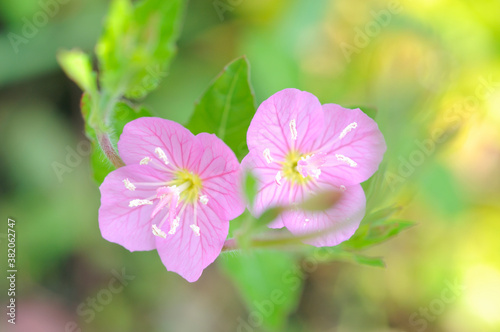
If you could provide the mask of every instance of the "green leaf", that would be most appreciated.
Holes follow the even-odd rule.
[[[129,98],[141,98],[157,87],[162,77],[166,75],[166,70],[176,50],[175,42],[179,34],[179,28],[184,6],[184,0],[143,0],[134,7],[129,0],[113,0],[107,21],[105,31],[98,43],[96,49],[101,71],[101,84],[105,89],[114,93],[122,93]]]
[[[258,314],[263,317],[263,327],[273,330],[282,330],[285,325],[288,315],[296,309],[299,299],[303,282],[302,274],[295,261],[294,257],[289,253],[273,251],[254,251],[240,255],[227,254],[217,261],[236,286],[248,308],[249,313]],[[246,314],[239,322],[242,326],[249,322]],[[261,330],[261,325],[256,330]]]
[[[187,126],[195,135],[202,132],[214,133],[230,147],[240,159],[247,154],[248,150],[246,143],[246,133],[255,112],[255,100],[253,91],[249,81],[249,65],[246,57],[241,57],[228,64],[205,92],[199,101],[196,103],[194,112]]]
[[[92,69],[92,63],[90,57],[82,51],[75,49],[76,50],[66,51],[66,50],[58,52],[57,59],[60,65],[68,76],[85,92],[93,94],[97,91],[96,76]]]
[[[415,223],[410,221],[396,220],[391,220],[387,221],[381,221],[370,224],[366,224],[359,227],[355,234],[347,241],[346,241],[341,244],[341,248],[358,250],[366,248],[373,245],[379,244],[395,236],[401,232],[415,225]]]
[[[81,104],[82,114],[85,120],[85,129],[87,136],[91,142],[92,146],[92,150],[90,158],[93,175],[94,178],[98,184],[102,183],[107,174],[114,170],[115,168],[110,162],[99,145],[94,129],[88,124],[88,118],[90,115],[90,109],[92,105],[91,95],[83,94]],[[111,120],[110,138],[112,143],[116,148],[117,143],[125,125],[129,122],[138,118],[151,116],[151,113],[147,110],[143,108],[136,110],[126,103],[124,102],[118,102],[113,110]]]
[[[244,189],[245,197],[250,206],[253,206],[254,201],[257,194],[258,188],[257,184],[258,184],[256,177],[250,172],[246,172],[245,174],[243,188],[244,186]]]

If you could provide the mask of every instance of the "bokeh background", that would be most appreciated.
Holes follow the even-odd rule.
[[[159,89],[146,98],[143,103],[158,116],[186,123],[199,96],[223,67],[233,59],[245,53],[251,65],[251,79],[258,104],[280,89],[293,87],[313,93],[324,103],[332,102],[346,106],[365,105],[379,110],[376,118],[388,144],[384,190],[374,194],[376,200],[400,206],[398,218],[415,221],[419,224],[384,244],[369,249],[366,254],[385,257],[386,269],[339,262],[324,263],[304,273],[305,282],[297,303],[273,330],[290,331],[427,331],[473,332],[500,331],[500,72],[500,3],[496,0],[367,1],[363,0],[190,0],[188,5],[176,56]],[[97,221],[100,193],[91,175],[79,106],[81,90],[62,73],[54,57],[59,49],[77,47],[91,53],[103,26],[109,2],[100,0],[55,1],[59,6],[47,22],[15,49],[8,36],[12,32],[20,35],[26,20],[32,20],[49,0],[0,1],[0,192],[2,267],[5,271],[7,216],[16,219],[18,272],[17,278],[18,322],[14,330],[2,313],[1,331],[45,332],[80,331],[260,331],[266,328],[241,325],[250,318],[240,291],[217,262],[208,268],[198,282],[191,285],[175,274],[167,272],[155,252],[132,253],[101,238]],[[135,278],[92,314],[79,312],[78,307],[102,293],[121,269]],[[5,277],[0,280],[2,308],[7,300]],[[65,164],[70,170],[58,176],[53,163]]]

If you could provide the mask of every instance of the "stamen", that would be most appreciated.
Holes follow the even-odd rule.
[[[193,224],[191,224],[190,227],[192,229],[196,236],[200,236],[200,229],[197,225]]]
[[[296,119],[292,119],[289,124],[290,129],[291,133],[291,136],[292,140],[296,140],[297,138]]]
[[[207,204],[209,200],[207,195],[203,195],[199,197],[200,202],[205,205],[207,205]]]
[[[170,230],[169,230],[168,234],[172,235],[175,234],[176,230],[179,225],[180,218],[178,217],[177,217],[172,221]]]
[[[351,167],[356,167],[357,165],[357,163],[348,157],[345,156],[340,154],[335,154],[335,156],[337,159],[337,160],[350,166]]]
[[[340,133],[339,138],[340,139],[341,139],[347,135],[351,130],[357,128],[357,124],[356,122],[352,122]]]
[[[134,191],[136,189],[135,185],[130,182],[128,178],[127,178],[122,181],[127,189],[131,191]]]
[[[152,205],[154,201],[148,200],[135,199],[129,202],[129,207],[134,207],[144,205]]]
[[[164,151],[159,147],[158,146],[155,150],[155,152],[162,161],[167,165],[169,164],[168,159]]]
[[[297,163],[297,170],[302,176],[304,179],[308,176],[318,179],[321,173],[320,167],[323,167],[327,160],[327,155],[324,153],[316,153],[318,154],[313,154],[302,157]]]
[[[343,185],[340,185],[340,189],[343,191],[347,190],[345,189],[347,188]]]
[[[268,148],[266,148],[263,152],[264,158],[265,158],[267,163],[269,164],[275,160],[271,157],[270,149]]]
[[[140,161],[140,165],[147,165],[152,159],[149,157],[145,157]]]
[[[178,205],[180,196],[180,192],[179,188],[175,185],[171,186],[157,188],[157,196],[160,200],[155,208],[152,213],[151,218],[153,218],[168,204],[170,204],[169,209],[169,213],[174,213],[175,209]]]
[[[158,228],[156,224],[153,224],[152,227],[152,233],[156,236],[161,237],[165,239],[166,238],[166,234],[160,229]]]
[[[277,184],[281,186],[282,172],[280,171],[278,171],[275,177],[275,180]]]

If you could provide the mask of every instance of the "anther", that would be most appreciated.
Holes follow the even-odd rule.
[[[129,202],[129,207],[133,207],[145,205],[152,205],[154,201],[148,200],[135,199]]]
[[[335,156],[337,159],[337,160],[350,166],[351,167],[356,167],[357,165],[357,163],[348,157],[345,156],[340,154],[335,154]]]
[[[275,160],[271,157],[270,149],[268,148],[267,148],[263,151],[263,155],[267,163],[269,164]]]
[[[295,119],[292,119],[289,124],[290,129],[291,133],[291,136],[292,140],[296,140],[297,138],[297,134],[296,123]]]
[[[341,139],[347,135],[351,130],[356,128],[357,127],[357,123],[356,122],[352,122],[345,128],[343,130],[340,134],[339,137],[339,139]]]
[[[155,152],[160,159],[167,165],[169,164],[168,159],[164,151],[159,147],[158,146],[155,150]]]
[[[134,184],[132,184],[128,178],[127,178],[122,181],[127,189],[131,191],[134,191],[136,188]]]
[[[145,157],[140,161],[140,165],[147,165],[152,159],[149,157]]]
[[[200,229],[197,225],[193,224],[191,224],[190,227],[195,234],[196,236],[200,236]]]

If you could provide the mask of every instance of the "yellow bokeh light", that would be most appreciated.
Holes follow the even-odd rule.
[[[473,267],[467,271],[465,281],[466,286],[464,300],[470,312],[482,319],[486,322],[492,324],[496,324],[500,323],[500,271],[488,265],[479,265]]]

